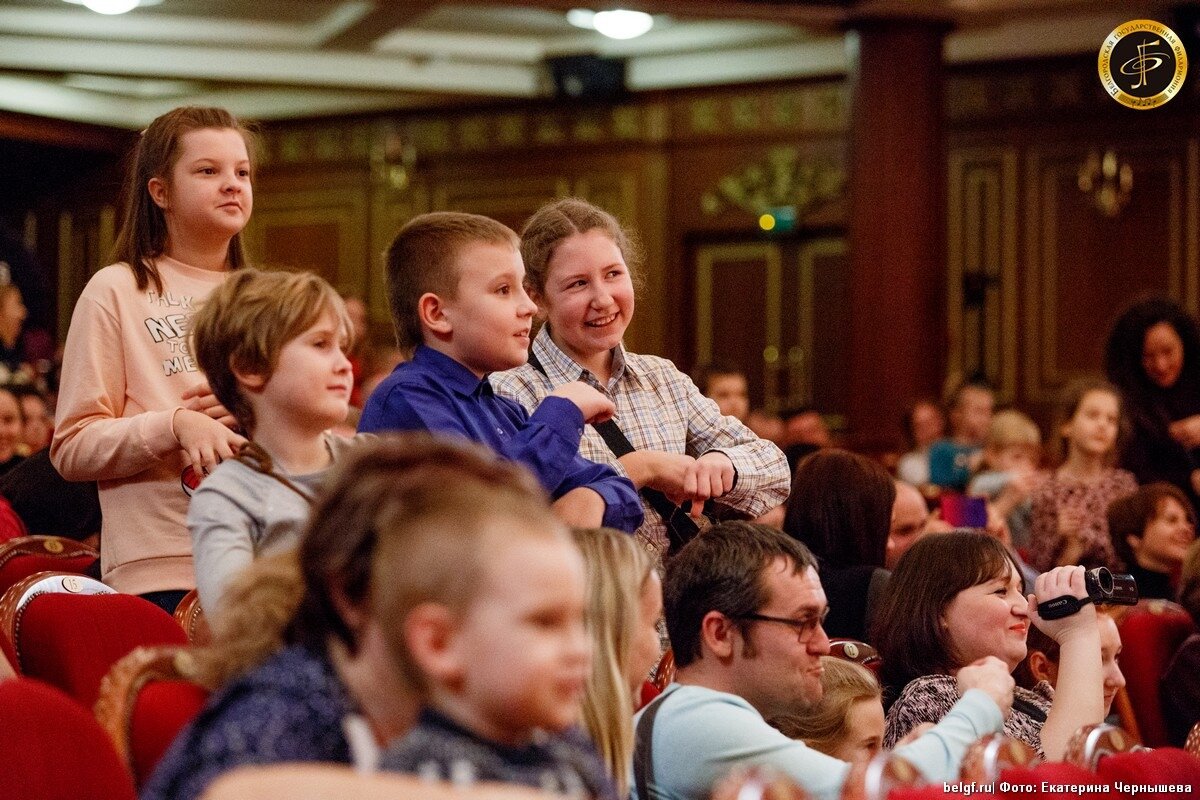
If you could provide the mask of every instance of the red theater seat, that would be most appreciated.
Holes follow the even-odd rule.
[[[17,582],[37,572],[52,571],[83,574],[100,557],[95,549],[85,544],[57,536],[25,536],[0,543],[0,596]]]
[[[131,778],[118,759],[108,739],[91,714],[58,690],[34,680],[16,679],[0,683],[0,751],[3,755],[0,765],[0,796],[7,800],[135,800],[135,791]]]
[[[1160,749],[1111,754],[1100,759],[1095,772],[1101,781],[1114,785],[1115,794],[1117,783],[1154,787],[1153,791],[1147,790],[1143,795],[1151,796],[1157,800],[1182,800],[1195,798],[1200,787],[1200,759],[1182,750],[1174,748],[1158,748]],[[1173,787],[1192,787],[1192,791]]]
[[[188,650],[177,646],[138,647],[116,663],[102,681],[95,710],[97,718],[112,740],[118,755],[133,774],[139,788],[148,779],[164,753],[180,732],[196,715],[207,701],[208,691],[193,681],[194,667]]]
[[[200,603],[197,589],[192,589],[182,599],[174,612],[174,617],[186,633],[189,641],[194,647],[211,643],[211,630]]]
[[[1145,745],[1153,748],[1169,744],[1169,735],[1165,722],[1159,697],[1160,685],[1167,666],[1181,643],[1197,629],[1190,616],[1180,605],[1162,600],[1143,601],[1123,615],[1118,624],[1122,645],[1120,664],[1127,681],[1126,691],[1129,698],[1128,712],[1132,712],[1133,720],[1122,717],[1122,726]]]
[[[42,680],[64,691],[89,710],[95,703],[100,682],[115,662],[137,647],[165,644],[187,645],[185,633],[170,615],[150,602],[134,596],[115,593],[103,584],[85,577],[52,573],[40,573],[14,585],[0,600],[0,629],[8,633],[15,653],[14,664],[22,674]]]

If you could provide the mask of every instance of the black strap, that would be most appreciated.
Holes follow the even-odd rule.
[[[692,539],[701,529],[685,508],[672,502],[665,494],[653,488],[643,487],[639,493],[651,507],[664,520],[669,540],[668,554],[674,554]],[[618,459],[636,450],[615,421],[609,420],[591,425],[599,433],[609,448]],[[544,368],[531,349],[527,360],[538,372],[548,377]]]
[[[1012,708],[1023,713],[1037,721],[1039,725],[1045,723],[1047,719],[1047,714],[1040,708],[1030,701],[1019,697],[1014,697],[1012,704]]]
[[[650,800],[648,786],[655,783],[653,764],[652,746],[653,724],[659,709],[671,690],[667,691],[655,699],[646,707],[638,721],[635,732],[635,744],[633,764],[634,778],[638,800]]]

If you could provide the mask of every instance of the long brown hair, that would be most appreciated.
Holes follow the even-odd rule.
[[[133,270],[138,290],[144,290],[151,282],[160,294],[163,290],[162,280],[153,261],[164,253],[167,231],[165,215],[149,194],[148,183],[153,177],[167,182],[180,153],[180,139],[188,132],[204,129],[234,129],[243,136],[253,169],[256,152],[256,137],[249,128],[224,109],[213,107],[184,106],[172,110],[155,119],[142,133],[131,155],[124,192],[123,222],[114,246],[113,260],[124,262]],[[249,264],[240,233],[233,236],[229,245],[228,260],[231,269],[237,269]]]

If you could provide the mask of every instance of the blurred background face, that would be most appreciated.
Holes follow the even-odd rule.
[[[931,403],[920,403],[912,410],[911,427],[914,444],[917,449],[924,449],[944,436],[945,430],[945,418],[941,408]]]
[[[23,440],[33,453],[49,446],[53,428],[53,420],[49,413],[46,403],[39,397],[31,395],[26,395],[21,398],[21,405],[25,419],[23,433]]]
[[[982,443],[987,434],[992,418],[994,406],[994,398],[991,392],[981,388],[967,387],[961,393],[958,403],[951,413],[951,423],[954,429],[953,433],[957,437],[971,442]]]
[[[0,462],[7,461],[15,455],[17,444],[22,440],[23,428],[20,407],[15,396],[6,390],[0,390]]]
[[[886,553],[886,568],[892,570],[900,558],[926,531],[926,523],[929,513],[925,499],[915,487],[900,481],[896,481],[896,497],[894,501]]]
[[[10,285],[0,290],[0,340],[10,347],[15,343],[20,334],[24,322],[27,316],[27,310],[25,306],[19,289],[15,286]]]
[[[1158,512],[1147,525],[1141,538],[1131,537],[1131,545],[1139,565],[1145,568],[1165,572],[1171,572],[1179,568],[1191,543],[1195,540],[1194,524],[1188,511],[1174,498],[1167,497],[1160,502]]]
[[[1182,340],[1172,325],[1161,321],[1147,330],[1144,339],[1142,358],[1142,365],[1148,379],[1161,388],[1169,388],[1175,385],[1181,374],[1184,362],[1184,350]]]
[[[709,379],[707,396],[716,402],[720,411],[723,415],[732,416],[744,422],[749,414],[749,399],[747,382],[743,375],[735,373],[715,374]]]

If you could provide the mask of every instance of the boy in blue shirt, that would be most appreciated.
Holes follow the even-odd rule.
[[[387,280],[390,306],[400,348],[413,354],[379,385],[367,401],[359,423],[359,431],[418,430],[456,434],[481,443],[530,469],[553,499],[555,513],[568,524],[585,527],[602,525],[632,532],[642,523],[642,505],[632,484],[609,467],[586,460],[578,452],[584,424],[611,418],[615,406],[602,393],[579,381],[558,388],[529,416],[518,403],[493,394],[486,374],[522,365],[526,361],[535,306],[523,288],[524,270],[516,234],[500,223],[483,216],[454,212],[436,212],[415,217],[401,229],[387,252]]]

